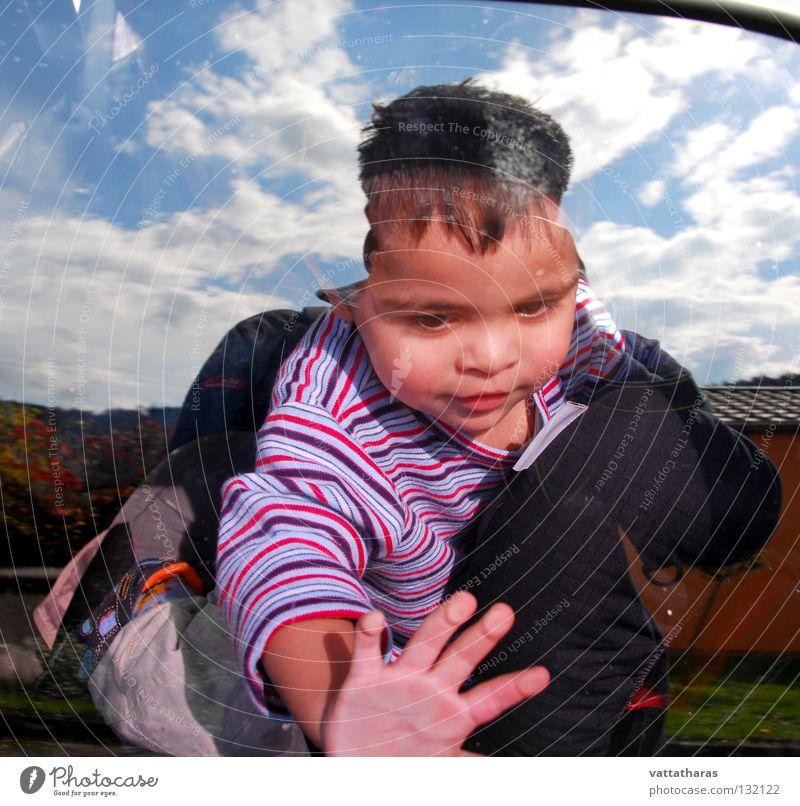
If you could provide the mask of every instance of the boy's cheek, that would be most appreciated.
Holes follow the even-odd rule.
[[[565,355],[560,361],[553,359],[548,359],[540,369],[535,382],[534,388],[538,390],[557,373],[560,367],[563,363],[566,357]]]
[[[432,357],[407,344],[397,346],[387,358],[378,374],[381,381],[399,401],[414,408],[426,407],[425,402],[432,396],[438,396],[440,388],[447,379],[441,366],[428,360]]]
[[[373,338],[365,341],[372,366],[376,374],[385,387],[390,390],[395,397],[406,384],[412,374],[415,365],[414,352],[410,346],[390,333],[373,334]]]
[[[563,320],[559,323],[552,333],[552,338],[558,340],[553,345],[549,355],[546,360],[546,368],[548,371],[547,379],[557,372],[567,359],[575,325],[574,312],[567,315],[563,315]]]

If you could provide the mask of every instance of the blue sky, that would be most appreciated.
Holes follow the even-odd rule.
[[[362,4],[345,0],[298,3],[162,2],[125,14],[105,0],[91,4],[53,2],[38,19],[14,17],[14,4],[0,18],[0,197],[5,231],[0,236],[0,397],[96,408],[180,403],[199,364],[234,322],[268,307],[313,304],[315,273],[333,276],[336,285],[362,276],[363,198],[356,180],[355,146],[372,101],[400,95],[416,86],[477,76],[492,86],[524,95],[560,121],[572,137],[577,163],[563,208],[593,282],[622,326],[658,339],[705,384],[797,370],[800,356],[800,213],[795,166],[800,164],[800,50],[794,45],[733,29],[676,20],[517,4]]]

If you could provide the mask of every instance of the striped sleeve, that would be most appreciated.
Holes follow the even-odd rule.
[[[224,486],[217,558],[219,602],[233,636],[256,702],[263,705],[265,681],[260,661],[269,640],[280,627],[309,618],[356,618],[373,609],[364,577],[369,564],[390,554],[402,531],[403,519],[400,506],[387,479],[328,413],[302,404],[286,404],[272,412],[259,433],[256,472],[235,477]]]
[[[592,288],[585,280],[579,280],[576,298],[576,317],[570,347],[565,360],[558,372],[558,377],[566,399],[584,403],[588,402],[598,381],[614,379],[624,365],[625,342],[612,317]]]

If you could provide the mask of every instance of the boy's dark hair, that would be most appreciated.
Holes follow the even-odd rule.
[[[420,87],[385,105],[376,104],[359,149],[361,184],[368,198],[367,214],[373,226],[384,222],[405,223],[420,238],[430,220],[440,220],[457,230],[472,248],[484,252],[503,237],[509,220],[522,218],[545,197],[559,204],[568,184],[573,159],[568,137],[558,123],[520,97],[487,89],[470,79],[460,83]]]

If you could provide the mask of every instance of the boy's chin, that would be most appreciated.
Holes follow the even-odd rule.
[[[443,417],[439,420],[444,422],[452,428],[477,441],[482,441],[482,437],[500,425],[507,415],[499,417],[496,411],[484,414],[477,414],[468,418],[448,417]]]
[[[482,417],[479,422],[477,417],[463,418],[446,411],[437,414],[428,412],[428,416],[437,422],[461,433],[473,439],[479,439],[481,434],[492,428],[495,423],[490,419]]]
[[[416,406],[398,396],[399,401],[406,405],[423,413],[440,424],[448,427],[478,442],[486,441],[482,438],[502,426],[506,420],[513,417],[516,421],[520,416],[524,417],[524,413],[517,410],[520,404],[507,405],[482,412],[476,411],[466,414],[455,405],[449,406],[443,410],[435,411],[423,406]],[[525,431],[525,425],[521,423],[521,429]]]

